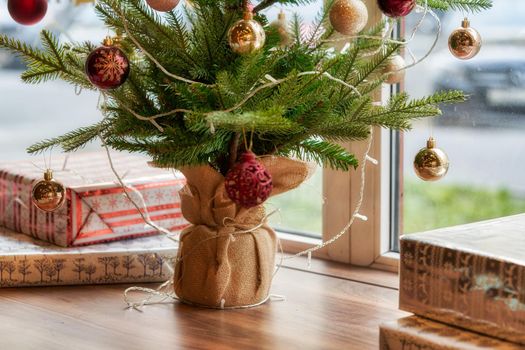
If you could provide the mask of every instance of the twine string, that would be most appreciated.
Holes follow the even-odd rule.
[[[124,194],[137,210],[142,218],[146,224],[150,226],[154,229],[160,232],[165,234],[172,239],[174,239],[170,231],[158,225],[151,220],[149,213],[146,206],[145,207],[145,202],[141,193],[132,187],[126,185],[123,180],[120,176],[115,168],[110,152],[109,148],[106,144],[103,138],[99,136],[108,158],[110,167],[113,173],[117,179],[121,187],[124,191]],[[142,199],[144,206],[142,209],[131,196],[129,190],[138,192],[138,197]]]
[[[138,40],[133,36],[129,30],[127,21],[122,11],[120,14],[124,29],[127,35],[133,42],[152,62],[166,75],[176,80],[191,84],[197,84],[210,87],[214,86],[182,77],[178,75],[174,74],[170,72],[151,54],[146,50],[143,47]]]
[[[432,44],[428,51],[420,58],[414,61],[413,63],[406,66],[400,69],[399,70],[399,71],[404,70],[406,70],[413,67],[427,59],[437,46],[442,30],[442,25],[441,21],[434,11],[428,8],[428,12],[434,19],[438,28],[437,27],[436,35]]]
[[[209,116],[218,113],[229,113],[241,108],[255,96],[260,92],[266,89],[275,87],[298,77],[314,75],[334,81],[350,89],[358,96],[362,96],[359,90],[354,86],[340,79],[333,76],[329,72],[312,71],[300,72],[295,76],[288,77],[277,80],[272,77],[268,76],[270,81],[253,89],[237,104],[229,108],[222,110],[203,113],[204,116]],[[120,103],[121,106],[139,120],[147,121],[151,122],[162,134],[164,130],[155,120],[159,118],[169,116],[178,113],[192,113],[192,110],[178,108],[167,112],[165,112],[150,116],[143,116],[136,112],[125,104]],[[215,130],[214,126],[210,124],[210,130]]]
[[[100,125],[98,132],[98,136],[105,151],[107,156],[109,165],[112,172],[116,178],[118,183],[123,190],[125,196],[132,204],[137,210],[139,214],[145,223],[151,227],[159,232],[164,234],[171,239],[177,241],[177,239],[172,235],[170,231],[158,225],[152,221],[148,211],[147,206],[143,197],[141,193],[132,186],[128,186],[125,184],[123,179],[115,168],[113,160],[111,156],[110,150],[103,137]],[[129,192],[132,191],[137,194],[142,203],[142,207],[133,199]],[[107,104],[107,96],[103,93],[100,94],[103,99],[104,106],[108,105]],[[100,110],[107,119],[107,110],[101,106]],[[99,124],[102,125],[103,123]]]
[[[366,219],[366,216],[364,216],[359,213],[361,209],[364,199],[364,195],[366,184],[366,166],[369,158],[371,158],[369,155],[373,142],[373,127],[370,130],[370,135],[368,143],[361,165],[361,177],[359,194],[359,198],[357,202],[356,206],[350,219],[346,226],[338,233],[330,239],[322,242],[310,248],[304,250],[291,256],[284,257],[284,261],[285,260],[293,259],[304,255],[308,255],[308,264],[310,265],[311,258],[311,254],[335,242],[348,233],[356,218],[357,219]]]

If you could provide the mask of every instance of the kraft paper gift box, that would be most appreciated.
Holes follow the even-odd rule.
[[[523,347],[517,344],[500,340],[436,322],[416,316],[403,318],[391,323],[387,323],[380,326],[380,350],[490,350],[514,350],[523,349]]]
[[[31,203],[32,185],[43,178],[44,161],[23,161],[0,164],[0,225],[21,233],[62,246],[78,246],[158,234],[158,231],[147,225],[134,205],[126,196],[111,169],[106,152],[82,153],[53,158],[52,163],[54,178],[66,187],[66,199],[64,205],[53,213],[45,213]],[[184,186],[185,180],[182,173],[149,167],[145,158],[118,153],[112,153],[113,163],[119,175],[124,181],[130,195],[143,211],[144,204],[152,221],[162,227],[171,231],[178,231],[185,227],[186,223],[181,214],[178,191]]]
[[[402,237],[400,256],[400,309],[422,316],[491,336],[520,343],[525,345],[525,214],[510,217],[416,234],[409,234]]]
[[[166,236],[161,235],[81,247],[61,247],[14,232],[4,228],[0,228],[0,287],[48,286],[59,285],[105,284],[124,283],[164,282],[172,276],[173,262],[176,256],[177,244]]]

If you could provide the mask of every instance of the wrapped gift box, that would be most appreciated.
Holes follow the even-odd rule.
[[[17,233],[4,228],[0,228],[0,287],[46,286],[61,285],[102,284],[127,283],[163,282],[169,279],[172,274],[173,261],[176,256],[176,243],[165,236],[161,235],[82,247],[64,248]]]
[[[516,344],[500,340],[439,323],[415,316],[411,316],[392,323],[384,324],[380,326],[380,350],[485,350],[490,349],[497,350],[516,350],[524,348]]]
[[[20,161],[0,165],[0,225],[61,246],[78,246],[157,234],[157,230],[146,224],[135,206],[125,195],[110,167],[106,152],[74,154],[68,157],[54,158],[52,164],[55,179],[63,184],[67,188],[65,205],[53,213],[45,213],[31,203],[32,185],[43,177],[44,162]],[[186,181],[181,173],[149,167],[145,158],[117,153],[113,153],[112,158],[116,169],[128,188],[128,192],[141,208],[145,205],[152,221],[158,225],[171,231],[178,231],[187,225],[181,214],[178,192]]]
[[[404,235],[401,240],[400,285],[400,308],[419,315],[496,337],[525,344],[525,214],[511,217],[417,234]]]

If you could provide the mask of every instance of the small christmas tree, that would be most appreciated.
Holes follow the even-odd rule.
[[[343,52],[336,52],[325,43],[334,33],[327,20],[332,0],[328,2],[318,17],[312,31],[306,35],[301,32],[302,24],[297,16],[291,23],[293,42],[285,48],[279,45],[279,32],[270,29],[263,49],[247,55],[240,55],[233,52],[228,42],[228,30],[245,12],[246,0],[193,0],[189,6],[161,16],[141,0],[99,0],[95,9],[109,28],[125,35],[120,44],[131,58],[131,69],[126,83],[118,89],[104,91],[106,116],[101,122],[37,144],[27,149],[31,154],[60,145],[66,153],[76,150],[100,136],[105,144],[115,149],[148,154],[158,166],[175,167],[209,164],[225,175],[246,147],[245,139],[251,140],[253,152],[259,155],[277,155],[315,161],[324,166],[344,170],[358,166],[356,158],[336,142],[366,139],[373,125],[399,130],[408,130],[413,119],[440,115],[438,104],[460,102],[466,97],[459,91],[440,92],[424,99],[410,100],[405,93],[397,94],[384,106],[373,104],[372,92],[387,78],[383,72],[389,58],[398,53],[401,45],[365,37],[352,40],[350,48]],[[61,79],[86,89],[97,89],[85,75],[85,58],[96,48],[92,43],[74,44],[60,44],[50,32],[44,30],[41,34],[44,50],[37,49],[3,35],[0,39],[0,47],[7,48],[23,57],[29,67],[21,76],[26,83],[39,83],[53,79]],[[428,7],[442,10],[457,9],[474,11],[490,7],[490,0],[428,0]],[[273,5],[303,5],[313,0],[263,0],[254,7],[255,19],[264,25],[269,21],[259,12]],[[369,36],[380,36],[384,27],[383,23],[363,33]]]
[[[42,32],[43,51],[0,35],[0,46],[18,53],[27,61],[28,68],[21,78],[30,84],[58,78],[87,89],[100,89],[103,99],[102,107],[105,117],[101,122],[37,144],[28,149],[31,154],[57,146],[69,153],[100,137],[106,146],[119,150],[146,153],[158,166],[181,169],[189,183],[180,193],[183,214],[193,225],[183,231],[172,285],[178,298],[192,304],[216,308],[255,306],[267,301],[274,272],[277,236],[267,224],[261,203],[270,195],[282,193],[299,185],[309,174],[307,165],[291,158],[316,162],[323,166],[345,171],[358,166],[357,158],[337,143],[368,138],[373,127],[378,126],[397,130],[408,130],[414,119],[440,115],[439,104],[461,102],[466,98],[461,91],[440,92],[422,99],[412,100],[404,93],[395,94],[385,106],[373,102],[373,94],[395,71],[389,71],[390,58],[398,54],[404,43],[384,39],[385,21],[349,40],[349,46],[341,52],[329,46],[334,30],[328,20],[334,0],[328,0],[310,32],[302,33],[303,24],[297,16],[290,22],[291,33],[283,44],[283,26],[265,26],[269,22],[260,11],[275,4],[302,5],[314,0],[262,0],[250,12],[247,0],[192,0],[190,6],[160,15],[141,0],[98,0],[96,10],[109,28],[124,35],[118,38],[120,49],[107,40],[103,49],[90,44],[61,44],[47,31]],[[490,0],[417,0],[424,5],[439,9],[479,10],[490,7]],[[350,23],[343,12],[334,17],[341,31],[352,32],[366,23],[361,12],[359,23]],[[176,7],[178,0],[148,0],[151,5],[160,8],[170,3]],[[362,11],[367,10],[359,0],[347,0],[356,2]],[[243,40],[247,32],[251,37],[247,44]]]

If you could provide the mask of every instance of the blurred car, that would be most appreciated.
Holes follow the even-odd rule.
[[[434,91],[457,89],[463,91],[470,96],[469,100],[462,104],[442,106],[444,117],[436,119],[439,123],[448,124],[462,124],[462,122],[493,125],[503,124],[525,113],[525,23],[523,19],[525,15],[525,2],[517,2],[510,0],[497,0],[492,9],[472,16],[471,26],[479,31],[483,39],[483,44],[480,54],[469,61],[461,61],[452,56],[447,48],[433,55],[432,62],[434,80],[433,87]],[[446,36],[460,25],[461,16],[448,17],[444,25],[444,32]]]

